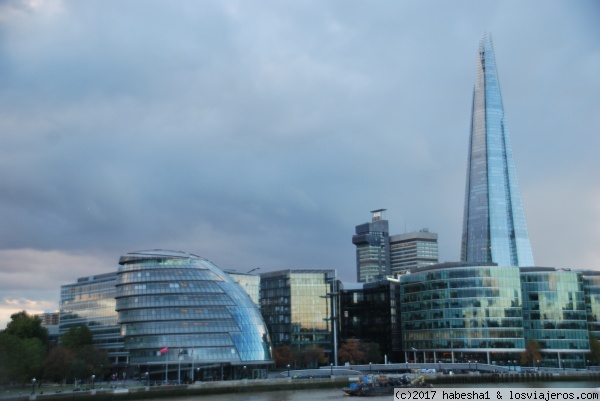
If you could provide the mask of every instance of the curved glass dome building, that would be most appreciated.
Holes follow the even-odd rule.
[[[164,380],[187,381],[215,379],[261,377],[272,362],[270,340],[266,326],[257,307],[246,292],[227,274],[206,259],[189,253],[157,250],[128,253],[120,258],[116,288],[116,308],[125,346],[130,354],[130,365],[139,365],[141,377],[148,376],[148,380]]]

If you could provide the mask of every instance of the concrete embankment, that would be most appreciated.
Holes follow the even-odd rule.
[[[145,387],[132,387],[124,389],[114,389],[71,392],[38,394],[34,396],[27,396],[11,397],[9,401],[96,401],[131,400],[167,398],[216,394],[275,391],[282,390],[296,390],[338,388],[340,389],[349,383],[349,377],[336,376],[331,378],[307,379],[289,379],[285,378],[258,380],[219,381],[211,382],[199,382],[192,385]],[[425,381],[435,386],[469,384],[480,383],[484,384],[505,383],[559,381],[571,382],[582,381],[600,381],[600,372],[582,372],[562,374],[541,372],[528,374],[457,374],[453,375],[429,374],[425,375]]]
[[[10,397],[10,401],[94,401],[131,400],[167,398],[216,394],[260,392],[283,390],[342,388],[349,383],[347,376],[322,379],[299,379],[293,380],[287,379],[244,380],[228,381],[201,382],[191,385],[184,385],[141,387],[131,387],[123,389],[102,389],[83,391],[55,393],[47,392],[33,396],[18,396]]]
[[[538,372],[530,372],[532,373],[516,374],[466,374],[426,376],[426,381],[434,385],[451,384],[463,384],[486,383],[490,384],[497,383],[540,382],[560,381],[565,382],[590,381],[600,381],[600,372],[578,372],[560,373]]]

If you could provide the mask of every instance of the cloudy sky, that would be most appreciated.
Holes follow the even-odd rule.
[[[492,33],[507,116],[533,251],[537,265],[600,270],[600,4],[596,1],[341,1],[122,1],[0,0],[0,329],[12,313],[24,309],[32,313],[57,310],[60,286],[83,276],[116,270],[119,256],[130,251],[161,248],[186,251],[206,257],[224,269],[267,271],[288,268],[336,268],[342,280],[355,279],[354,226],[370,220],[370,210],[386,207],[392,235],[427,228],[439,234],[440,261],[457,261],[459,256],[471,100],[478,43],[485,31]]]

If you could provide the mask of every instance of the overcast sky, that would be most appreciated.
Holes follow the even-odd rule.
[[[272,1],[120,1],[0,0],[0,329],[14,312],[25,309],[31,313],[58,310],[60,285],[75,282],[78,277],[114,271],[122,253],[159,248],[187,251],[207,258],[220,267],[244,272],[260,266],[259,272],[290,268],[335,268],[344,281],[355,281],[355,249],[351,242],[355,226],[370,220],[370,210],[386,207],[392,235],[426,228],[439,234],[440,261],[459,260],[471,101],[478,44],[485,31],[492,33],[502,92],[534,257],[537,265],[600,270],[600,3],[596,1]]]

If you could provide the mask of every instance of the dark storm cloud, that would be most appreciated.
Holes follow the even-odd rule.
[[[0,271],[5,310],[42,309],[58,301],[58,286],[85,275],[114,270],[118,257],[125,252],[160,247],[187,251],[207,257],[223,268],[272,270],[282,268],[336,268],[343,279],[354,278],[353,226],[369,220],[369,210],[387,207],[392,234],[428,227],[440,235],[440,260],[458,260],[471,98],[478,41],[485,30],[493,33],[501,84],[535,257],[541,265],[596,268],[600,261],[595,245],[600,237],[597,182],[599,56],[595,18],[599,8],[591,1],[572,6],[562,2],[516,4],[469,2],[442,3],[378,2],[135,2],[0,2],[0,223]],[[577,205],[565,209],[564,202],[575,202],[560,187],[576,194]],[[573,252],[561,253],[565,240],[572,244]],[[27,265],[18,276],[13,271]]]

